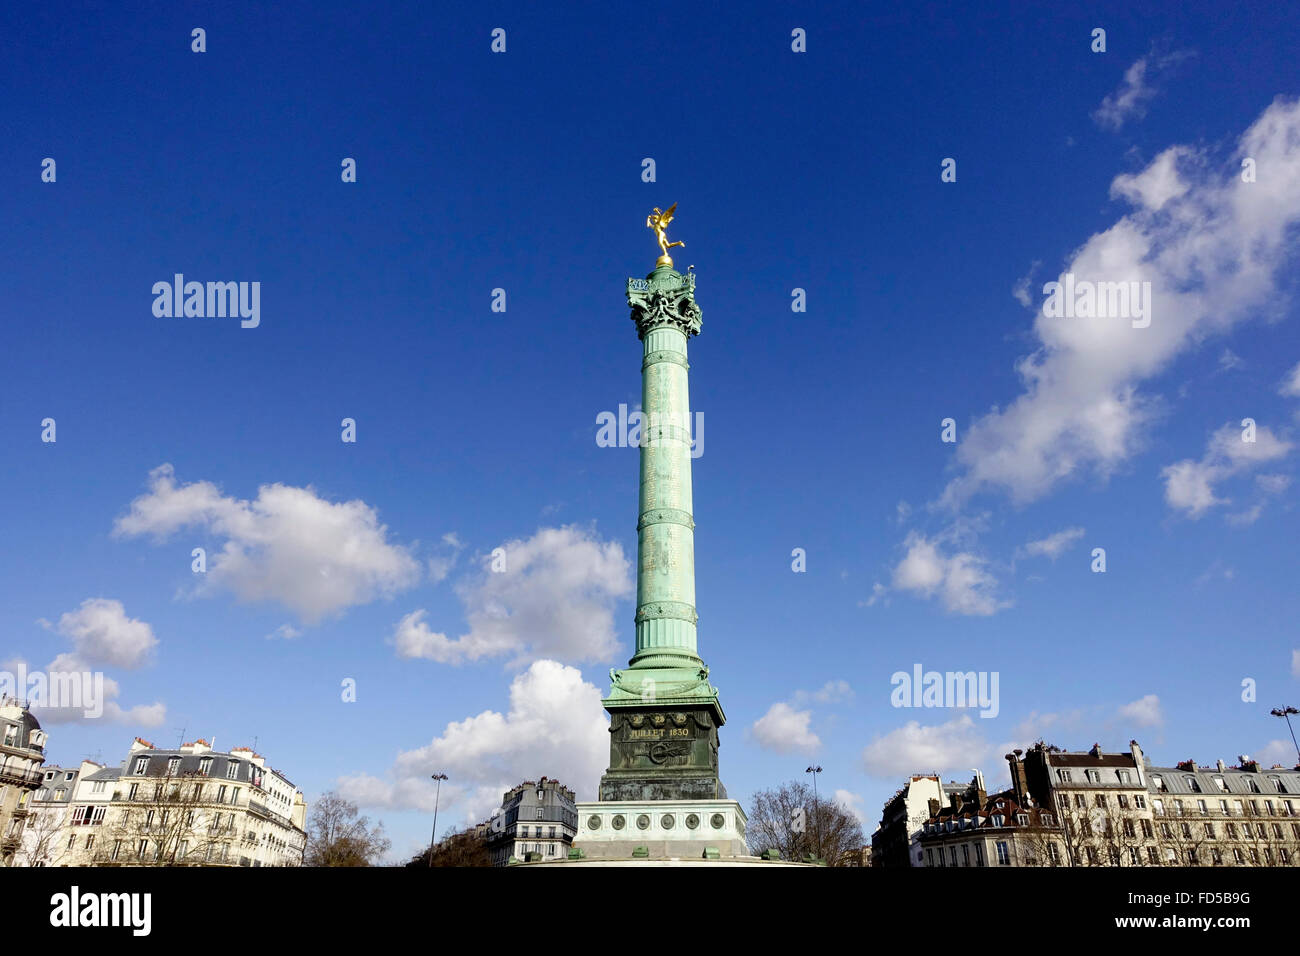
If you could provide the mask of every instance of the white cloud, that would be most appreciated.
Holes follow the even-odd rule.
[[[42,693],[45,701],[33,700],[32,710],[43,724],[98,723],[108,722],[145,728],[160,726],[166,719],[166,706],[160,702],[123,708],[118,702],[120,687],[116,681],[73,653],[64,653],[57,656],[43,671]],[[16,681],[26,674],[30,685],[34,673],[21,658],[0,663],[0,668]],[[79,699],[59,700],[60,706],[50,706],[57,674],[62,693],[78,693]],[[70,675],[77,675],[75,691],[69,687]]]
[[[762,749],[779,754],[791,754],[798,753],[813,755],[821,747],[822,741],[810,728],[811,710],[795,710],[789,703],[777,702],[750,728],[752,736]]]
[[[1125,72],[1122,84],[1117,90],[1105,97],[1101,105],[1093,114],[1094,121],[1104,128],[1117,131],[1130,119],[1140,119],[1145,116],[1147,107],[1158,91],[1154,85],[1155,78],[1165,69],[1190,55],[1186,50],[1158,56],[1154,51],[1133,63]]]
[[[1285,396],[1295,397],[1300,396],[1300,362],[1289,371],[1279,388],[1279,393]]]
[[[360,500],[333,504],[317,496],[312,489],[275,484],[260,486],[256,500],[249,501],[223,496],[210,481],[178,485],[171,465],[165,464],[150,472],[150,491],[131,502],[130,512],[115,522],[114,533],[121,536],[150,535],[162,541],[183,528],[198,528],[225,540],[221,551],[209,559],[200,594],[225,587],[245,602],[277,601],[310,623],[412,586],[420,579],[420,565],[406,549],[389,543],[387,527],[379,523],[376,511]]]
[[[1245,366],[1244,360],[1230,349],[1225,348],[1219,359],[1219,367],[1221,371],[1229,371],[1238,369]]]
[[[942,553],[940,539],[929,539],[917,532],[911,532],[905,540],[906,554],[893,571],[892,585],[895,590],[909,591],[926,598],[939,596],[947,611],[958,614],[988,616],[1010,604],[999,602],[994,594],[997,582],[986,569],[986,561],[969,552],[960,552],[950,555]]]
[[[1224,479],[1260,464],[1286,457],[1293,445],[1279,438],[1265,426],[1257,426],[1254,442],[1242,441],[1242,429],[1230,423],[1213,432],[1201,461],[1186,459],[1165,467],[1160,474],[1165,479],[1165,499],[1170,506],[1195,519],[1214,506],[1229,503],[1230,499],[1217,497],[1213,486]],[[1273,475],[1264,484],[1265,488],[1279,484]],[[1244,522],[1238,515],[1238,523],[1248,523],[1258,516],[1257,512]]]
[[[1139,205],[1113,225],[1087,239],[1062,271],[1083,282],[1151,282],[1151,325],[1134,329],[1130,319],[1049,318],[1037,310],[1034,328],[1039,348],[1018,363],[1025,390],[1009,406],[996,408],[974,422],[955,451],[961,471],[946,487],[941,502],[954,507],[981,490],[1005,490],[1019,504],[1040,498],[1059,483],[1092,469],[1104,479],[1141,446],[1142,430],[1154,417],[1156,402],[1139,391],[1139,385],[1165,368],[1176,356],[1251,316],[1277,313],[1282,299],[1274,276],[1295,257],[1294,227],[1300,222],[1300,101],[1277,99],[1241,137],[1235,157],[1215,169],[1201,156],[1173,165],[1171,157],[1157,158],[1140,188],[1133,177],[1116,180]],[[1248,155],[1271,174],[1255,183],[1241,183],[1239,159]]]
[[[147,662],[151,652],[158,642],[150,625],[142,620],[127,618],[122,602],[113,599],[93,598],[83,601],[77,610],[64,613],[55,628],[57,632],[72,641],[77,657],[91,665],[111,665],[130,669],[139,667]]]
[[[1134,726],[1141,728],[1160,726],[1164,721],[1158,696],[1154,694],[1148,694],[1139,699],[1120,707],[1118,711],[1120,717],[1128,721]]]
[[[432,811],[435,787],[429,778],[433,772],[447,773],[451,779],[442,787],[443,808],[462,813],[466,822],[482,821],[500,804],[502,793],[523,781],[549,776],[574,789],[580,800],[594,797],[594,786],[609,760],[608,725],[598,688],[585,681],[577,669],[549,660],[538,660],[512,680],[509,693],[510,705],[506,714],[490,710],[446,726],[442,734],[421,748],[401,752],[385,779],[365,774],[341,778],[336,785],[341,794],[363,806]]]
[[[1274,739],[1255,751],[1254,757],[1263,766],[1268,767],[1279,765],[1289,768],[1297,765],[1297,755],[1295,746],[1290,739]]]
[[[291,640],[301,636],[302,632],[288,623],[279,626],[272,632],[266,635],[266,639],[280,639]]]
[[[570,526],[540,529],[529,540],[512,540],[502,545],[504,570],[491,571],[500,558],[484,557],[480,573],[457,586],[470,631],[454,640],[429,628],[423,608],[401,618],[393,638],[399,657],[429,659],[444,663],[457,663],[510,654],[512,665],[543,657],[569,661],[605,661],[613,658],[618,648],[613,610],[617,601],[633,593],[631,566],[618,542],[600,540],[594,533]]]
[[[1085,529],[1078,527],[1072,527],[1053,534],[1045,538],[1029,542],[1023,547],[1023,554],[1030,557],[1045,556],[1054,561],[1067,549],[1084,536]]]
[[[923,727],[918,721],[909,721],[905,725],[877,738],[865,747],[861,757],[867,774],[878,777],[896,777],[916,772],[943,772],[955,767],[967,768],[977,766],[988,750],[987,744],[976,730],[972,718],[963,714],[943,724]]]
[[[871,824],[867,817],[862,796],[845,789],[838,789],[834,791],[833,801],[856,819],[865,832],[870,832]]]
[[[851,700],[854,694],[847,681],[839,679],[829,681],[811,695],[812,699],[820,703],[833,703]]]

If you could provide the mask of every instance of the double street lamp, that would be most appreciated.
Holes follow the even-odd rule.
[[[1275,708],[1270,711],[1271,715],[1285,719],[1287,723],[1297,751],[1298,765],[1300,765],[1300,743],[1297,743],[1295,733],[1290,720],[1290,715],[1300,714],[1300,710],[1291,706],[1287,706],[1282,708]]]
[[[430,776],[436,782],[435,805],[435,810],[429,856],[429,867],[432,867],[434,848],[436,842],[438,805],[440,797],[440,786],[442,781],[448,779],[447,775],[443,773],[435,773]]]
[[[813,778],[814,794],[814,814],[817,843],[817,858],[820,859],[821,851],[820,815],[818,811],[817,782],[817,774],[821,773],[823,769],[819,766],[809,766],[805,772],[811,774]]]

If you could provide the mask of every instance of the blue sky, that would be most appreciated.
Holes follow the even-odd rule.
[[[85,665],[117,682],[116,710],[94,721],[50,714],[51,761],[120,760],[134,734],[162,743],[213,735],[219,748],[253,743],[310,797],[338,787],[387,823],[397,856],[428,838],[432,770],[448,771],[440,827],[483,817],[506,786],[547,773],[591,797],[607,754],[599,697],[632,650],[637,452],[596,446],[596,415],[639,402],[640,351],[622,290],[655,262],[646,212],[677,201],[678,266],[695,264],[704,331],[691,345],[693,408],[704,415],[704,454],[694,462],[699,643],[728,714],[721,753],[723,781],[738,800],[822,764],[822,785],[876,823],[882,803],[910,770],[1005,777],[1004,750],[1042,737],[1070,750],[1140,741],[1155,761],[1295,758],[1284,728],[1266,710],[1300,697],[1295,577],[1300,123],[1294,62],[1300,12],[1277,6],[1179,4],[1158,15],[1104,4],[1080,12],[843,6],[495,5],[492,9],[285,3],[253,12],[219,4],[6,10],[1,39],[5,341],[0,353],[0,426],[3,430],[0,660]],[[1045,318],[1042,285],[1067,272],[1095,281],[1150,281],[1153,320]],[[260,281],[260,326],[225,318],[155,318],[151,288],[179,272],[194,281]],[[892,673],[924,669],[999,673],[999,712],[890,706]],[[208,549],[208,574],[191,572],[192,548]],[[340,441],[341,419],[356,419],[357,442]],[[496,547],[510,558],[504,575],[488,569]],[[206,53],[191,52],[192,28],[206,29]],[[340,181],[343,158],[356,159],[357,182]],[[57,442],[41,442],[42,419],[56,419]]]

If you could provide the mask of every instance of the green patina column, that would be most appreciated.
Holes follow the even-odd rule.
[[[688,383],[687,342],[701,330],[701,312],[695,301],[695,275],[676,272],[666,253],[646,279],[628,279],[626,295],[643,349],[643,384],[638,535],[638,574],[635,653],[625,670],[611,670],[611,691],[603,702],[611,717],[611,761],[600,787],[600,800],[666,800],[726,798],[718,776],[718,729],[726,719],[698,651],[694,572],[694,528],[691,475],[691,419]]]

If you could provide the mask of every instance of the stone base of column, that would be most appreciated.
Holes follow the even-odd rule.
[[[578,831],[572,844],[587,860],[694,860],[751,858],[745,840],[746,815],[740,804],[735,800],[716,799],[712,800],[639,800],[578,803]]]

